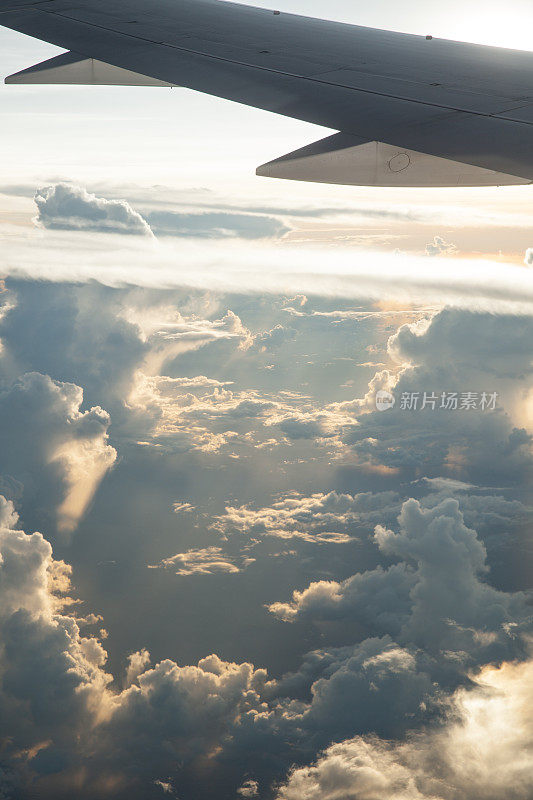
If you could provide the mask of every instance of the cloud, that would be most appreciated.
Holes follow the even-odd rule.
[[[128,407],[137,414],[137,426],[144,419],[144,432],[137,427],[137,435],[141,435],[146,445],[162,446],[183,452],[191,450],[213,454],[240,437],[236,428],[243,428],[247,430],[255,425],[264,426],[262,419],[276,404],[254,393],[234,391],[223,386],[212,387],[209,383],[185,383],[181,380],[162,376],[150,377],[139,371],[136,377],[136,383],[128,401]]]
[[[530,524],[533,512],[531,507],[515,499],[509,499],[501,494],[495,494],[493,489],[485,487],[479,487],[451,479],[443,478],[427,479],[423,478],[420,483],[429,487],[432,491],[421,500],[424,506],[431,508],[438,504],[448,497],[456,498],[466,523],[470,527],[475,528],[479,534],[483,535],[487,546],[487,538],[495,537],[501,548],[505,539],[515,528]]]
[[[205,800],[213,795],[267,797],[294,787],[293,776],[333,742],[378,742],[366,760],[393,777],[390,791],[401,791],[418,767],[397,749],[452,722],[459,687],[470,693],[481,667],[526,659],[531,612],[511,559],[526,563],[513,538],[532,521],[527,476],[527,433],[515,434],[518,482],[506,475],[512,449],[497,450],[520,426],[530,373],[527,320],[443,311],[397,332],[392,317],[350,315],[350,303],[313,298],[320,315],[290,318],[295,333],[281,325],[287,297],[248,296],[222,297],[209,293],[20,284],[6,294],[14,306],[3,318],[0,405],[6,420],[1,449],[8,467],[1,484],[13,502],[0,500],[0,605],[2,652],[0,663],[0,715],[9,721],[2,759],[4,794],[26,797],[130,800],[168,795]],[[486,424],[437,423],[430,412],[422,421],[375,411],[372,393],[380,385],[410,387],[452,378],[482,386],[494,380],[505,404]],[[71,550],[74,573],[94,614],[72,601],[69,568],[55,559],[45,538],[17,530],[17,512],[26,530],[53,530],[71,478],[115,450],[120,456],[96,497]],[[371,341],[383,349],[389,336],[389,372],[376,378],[365,397],[366,376],[354,368]],[[290,438],[281,427],[287,420],[315,426],[316,438]],[[401,459],[410,447],[427,455],[429,442],[437,456],[409,470]],[[443,455],[448,440],[462,445],[462,460]],[[372,450],[375,469],[398,462],[383,473],[364,473]],[[345,797],[356,796],[365,784],[348,782]],[[488,474],[489,456],[501,463],[501,472]],[[384,777],[374,793],[381,800],[389,789]],[[66,458],[72,446],[77,454],[78,468]],[[328,785],[321,783],[314,795],[327,797]],[[201,580],[175,578],[179,575],[212,575]],[[474,457],[479,438],[485,463]],[[108,665],[104,638],[112,656]]]
[[[397,509],[399,500],[395,492],[371,493],[361,493],[357,495],[341,494],[333,491],[326,494],[318,493],[308,496],[292,493],[274,502],[271,506],[259,508],[249,505],[226,507],[224,514],[216,517],[212,525],[212,529],[224,536],[238,533],[255,538],[266,536],[284,539],[300,539],[313,543],[346,543],[358,535],[358,525],[372,520],[383,519],[387,508]]]
[[[289,414],[279,421],[279,429],[290,439],[316,439],[329,436],[333,433],[323,419],[317,419],[314,414],[307,414],[303,414],[293,415]]]
[[[71,749],[72,738],[87,719],[88,708],[95,704],[92,713],[98,713],[101,697],[110,678],[100,671],[106,656],[99,643],[91,637],[83,637],[74,618],[58,611],[55,576],[61,565],[53,561],[51,545],[38,533],[28,535],[9,526],[17,521],[11,513],[11,519],[4,519],[0,535],[0,625],[3,647],[1,672],[0,708],[3,720],[9,720],[10,738],[4,755],[9,765],[7,774],[15,772],[14,764],[18,753],[21,758],[15,783],[19,784],[33,759],[33,769],[39,760],[42,764],[43,775],[47,772],[46,761],[59,763],[57,769],[62,770],[61,752]]]
[[[256,213],[240,213],[231,209],[194,211],[151,210],[142,215],[123,199],[108,199],[89,192],[83,187],[72,184],[59,183],[38,190],[33,197],[39,213],[34,221],[41,227],[51,230],[80,231],[99,233],[109,233],[165,237],[196,238],[203,239],[240,238],[244,240],[271,238],[280,238],[291,230],[279,216]]]
[[[348,633],[355,625],[370,634],[390,635],[403,647],[418,648],[444,664],[455,674],[464,676],[477,666],[516,656],[521,651],[518,636],[521,628],[526,631],[530,621],[525,595],[508,594],[495,589],[486,582],[486,550],[475,531],[466,526],[457,500],[449,498],[430,508],[423,508],[418,500],[410,499],[404,503],[398,519],[399,533],[377,525],[375,533],[376,544],[384,555],[397,561],[385,569],[381,567],[357,574],[341,582],[323,581],[312,583],[306,590],[294,592],[292,602],[271,604],[270,611],[281,619],[289,622],[301,619],[338,621]]]
[[[265,388],[238,389],[236,377],[244,384],[250,384],[250,377],[271,366],[271,359],[283,359],[282,345],[288,345],[296,339],[294,332],[279,325],[253,333],[237,314],[230,310],[218,318],[206,319],[197,314],[184,315],[173,310],[174,321],[161,322],[146,332],[149,353],[142,368],[136,372],[135,382],[128,400],[128,407],[137,413],[137,427],[141,427],[143,416],[145,429],[137,432],[140,440],[164,446],[208,452],[215,452],[247,435],[250,443],[261,444],[267,434],[271,440],[274,427],[279,439],[287,441],[331,439],[344,419],[332,411],[320,409],[309,397],[298,392],[273,391],[267,386],[270,382],[263,376],[261,382]],[[220,380],[211,376],[223,375],[225,370],[230,370],[231,380]]]
[[[259,786],[257,782],[253,780],[248,780],[237,790],[237,794],[241,797],[248,798],[257,796],[259,792]]]
[[[0,527],[8,529],[16,527],[19,518],[17,513],[15,512],[13,502],[8,500],[3,496],[0,495]]]
[[[36,221],[38,225],[51,230],[78,231],[106,233],[130,234],[152,237],[153,233],[145,219],[124,200],[108,200],[87,192],[87,190],[79,186],[60,183],[38,190],[34,198],[38,211]]]
[[[6,297],[8,310],[0,320],[0,334],[3,344],[3,356],[0,360],[0,375],[10,382],[23,373],[37,371],[83,387],[85,400],[91,404],[104,406],[112,415],[115,424],[123,414],[124,398],[131,389],[134,373],[147,354],[149,345],[139,324],[126,318],[130,300],[127,292],[122,292],[97,285],[85,286],[21,283],[10,282]]]
[[[149,652],[144,648],[141,650],[133,653],[129,655],[127,660],[128,662],[125,679],[125,688],[128,688],[135,683],[140,675],[147,670],[151,663],[151,657]]]
[[[0,368],[9,383],[22,373],[39,369],[83,387],[86,403],[103,406],[111,412],[114,437],[179,452],[194,450],[205,453],[258,447],[267,439],[289,443],[332,438],[342,420],[318,408],[311,399],[296,392],[271,392],[261,370],[286,358],[283,346],[289,347],[295,340],[295,332],[280,325],[267,325],[253,333],[234,310],[220,313],[217,302],[206,302],[200,297],[178,291],[162,302],[160,293],[115,290],[95,285],[83,287],[13,283],[6,294],[10,305],[0,324],[4,350]],[[240,389],[256,374],[260,388]]]
[[[267,676],[250,665],[225,662],[215,655],[202,659],[197,666],[181,667],[168,659],[151,668],[149,654],[144,650],[129,656],[126,686],[121,692],[111,686],[112,676],[105,672],[107,654],[96,637],[81,635],[81,621],[57,609],[56,584],[51,578],[58,570],[50,544],[38,533],[30,535],[9,527],[17,522],[12,505],[1,499],[2,526],[0,530],[0,631],[2,639],[2,660],[0,666],[0,712],[9,725],[9,736],[2,754],[6,777],[0,772],[1,789],[13,785],[21,796],[35,791],[42,798],[78,797],[91,798],[96,796],[131,797],[139,790],[142,797],[147,783],[160,780],[170,766],[193,764],[196,757],[207,758],[219,747],[242,715],[261,708],[257,692]],[[88,769],[88,752],[95,768]],[[159,743],[167,741],[162,751]]]
[[[193,505],[187,502],[177,502],[172,504],[172,509],[174,513],[179,514],[185,512],[192,512],[196,509]]]
[[[165,794],[174,794],[174,789],[171,781],[158,780],[153,781],[155,785],[160,787]]]
[[[200,213],[192,213],[169,211],[152,211],[146,214],[147,224],[156,236],[193,237],[197,238],[216,239],[237,237],[246,240],[273,238],[277,239],[289,232],[290,228],[279,218],[262,214],[245,213],[238,213],[229,211],[204,211]]]
[[[405,743],[391,743],[375,737],[358,737],[332,746],[311,766],[293,770],[288,781],[278,792],[276,800],[345,800],[354,796],[361,800],[472,800],[497,800],[504,796],[513,800],[529,800],[533,776],[533,751],[531,747],[530,712],[533,699],[532,693],[533,661],[522,664],[505,664],[498,668],[487,668],[476,675],[474,691],[459,690],[447,704],[448,721],[444,724],[410,736]]]
[[[533,375],[533,368],[527,343],[532,330],[533,320],[529,317],[519,320],[509,315],[478,314],[453,308],[444,308],[427,319],[415,323],[402,325],[389,341],[388,350],[396,361],[429,367],[453,367],[462,379],[467,379],[467,369],[478,387],[481,375],[485,378],[493,375],[495,380],[509,378],[515,382],[522,377],[522,371]]]
[[[178,576],[206,575],[222,573],[238,573],[255,560],[247,558],[237,560],[242,561],[242,568],[236,563],[237,559],[233,559],[219,547],[213,546],[202,549],[191,549],[186,552],[177,554],[171,557],[163,559],[158,565],[150,565],[151,569],[161,568],[174,570]]]
[[[445,255],[452,255],[457,252],[457,247],[453,244],[445,241],[443,237],[435,235],[432,243],[428,243],[425,250],[426,254],[431,257]]]
[[[533,384],[529,340],[533,334],[532,319],[474,313],[462,309],[444,308],[428,318],[401,326],[388,342],[388,354],[398,364],[396,371],[386,370],[376,373],[363,400],[357,401],[351,406],[358,417],[356,425],[345,426],[343,440],[352,445],[361,462],[396,469],[404,477],[437,477],[442,475],[477,484],[505,485],[514,482],[527,483],[532,466],[528,411]],[[463,392],[472,392],[477,400],[477,411],[451,410],[442,407],[442,396],[454,392],[460,398]],[[396,399],[395,407],[385,412],[375,410],[375,396],[379,389],[392,392]],[[496,393],[498,406],[492,411],[479,409],[482,393]],[[418,407],[415,411],[402,408],[402,395],[419,397]],[[431,404],[422,409],[424,394],[436,397],[435,409]],[[349,403],[336,404],[339,412],[350,410]]]
[[[18,517],[11,502],[0,497],[0,515],[0,543],[2,555],[0,578],[0,590],[2,597],[2,618],[6,618],[23,609],[36,615],[51,614],[53,609],[49,588],[49,574],[51,567],[51,547],[39,533],[29,536],[14,530],[18,522]]]
[[[82,411],[83,391],[77,385],[52,380],[49,376],[33,372],[24,375],[0,391],[0,412],[3,422],[0,434],[0,448],[4,456],[1,469],[22,484],[25,504],[40,509],[44,519],[66,531],[74,528],[87,507],[99,483],[116,460],[116,451],[108,443],[109,414],[98,406]]]
[[[254,347],[258,348],[263,351],[269,352],[274,351],[288,342],[295,338],[296,333],[293,329],[287,328],[279,324],[272,329],[261,332],[254,337]]]
[[[178,787],[180,796],[208,797],[214,783],[242,797],[255,797],[263,783],[280,782],[292,763],[298,763],[278,792],[281,799],[318,796],[344,797],[364,789],[361,774],[347,776],[355,783],[323,784],[322,769],[330,772],[331,748],[309,769],[301,766],[333,740],[350,739],[335,750],[348,757],[355,747],[355,764],[374,765],[368,797],[387,797],[388,781],[396,793],[419,767],[413,756],[442,729],[442,738],[426,752],[423,763],[431,776],[435,753],[448,742],[448,728],[461,732],[457,709],[468,707],[477,715],[470,730],[478,732],[484,715],[479,713],[482,696],[456,687],[471,687],[471,671],[506,658],[526,658],[521,639],[530,623],[525,597],[496,591],[485,582],[485,555],[476,534],[464,525],[455,500],[448,500],[429,510],[411,500],[403,506],[398,532],[377,527],[376,540],[383,554],[398,562],[380,571],[363,572],[358,585],[352,580],[332,586],[309,606],[311,616],[346,615],[348,634],[352,640],[366,613],[374,628],[395,632],[309,653],[298,670],[270,682],[266,673],[248,663],[227,662],[213,654],[192,666],[180,666],[168,658],[153,665],[146,648],[129,655],[124,688],[119,690],[106,670],[107,654],[95,636],[82,636],[80,620],[56,603],[58,588],[64,597],[68,582],[50,579],[66,573],[53,559],[51,547],[39,533],[29,536],[11,527],[3,527],[0,536],[0,626],[4,650],[0,671],[0,711],[10,720],[8,749],[4,754],[11,780],[23,795],[29,786],[43,798],[81,797],[108,796],[120,798],[146,796],[146,785]],[[219,548],[180,555],[188,566],[220,559]],[[4,526],[18,523],[11,503],[1,501],[0,512]],[[364,738],[370,729],[382,737],[402,737],[410,730],[406,745]],[[526,708],[506,697],[500,709]],[[290,607],[303,614],[302,592]],[[455,753],[471,741],[469,733],[457,746]],[[434,798],[420,783],[421,799]],[[341,511],[351,504],[340,498]]]
[[[464,308],[506,313],[529,314],[533,305],[533,275],[517,264],[478,259],[440,257],[428,272],[426,256],[398,255],[357,250],[356,254],[349,248],[336,250],[334,254],[320,246],[272,245],[233,240],[206,240],[180,239],[179,243],[168,236],[154,247],[150,237],[140,237],[133,242],[132,237],[59,230],[48,230],[46,234],[9,229],[3,239],[5,259],[11,278],[30,278],[55,282],[98,282],[110,286],[135,286],[157,288],[192,288],[205,291],[284,294],[289,297],[303,293],[361,301],[363,297],[376,302],[393,301],[411,308],[413,304],[439,306],[444,303]]]
[[[223,316],[213,319],[204,319],[196,313],[182,314],[174,308],[168,320],[160,320],[146,336],[151,351],[147,366],[149,374],[157,374],[164,369],[167,376],[173,376],[173,362],[179,358],[181,363],[186,362],[188,356],[194,365],[196,374],[200,371],[198,367],[202,368],[204,375],[195,374],[196,388],[206,387],[210,383],[205,375],[220,366],[221,360],[225,360],[236,351],[245,352],[253,343],[252,333],[243,323],[239,316],[229,309]],[[178,375],[174,377],[183,380],[189,376]],[[211,379],[212,388],[221,384],[213,384]]]

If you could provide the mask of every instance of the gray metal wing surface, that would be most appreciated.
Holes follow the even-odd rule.
[[[69,54],[5,79],[12,83],[110,83],[184,87],[330,128],[340,133],[259,168],[258,174],[302,180],[386,186],[446,186],[530,183],[533,179],[533,53],[523,52],[365,28],[213,0],[0,0],[0,24],[67,49]]]

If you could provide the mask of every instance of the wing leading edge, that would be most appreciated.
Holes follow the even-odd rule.
[[[0,0],[0,24],[73,51],[6,79],[10,82],[90,83],[163,86],[178,85],[338,130],[339,134],[258,168],[258,174],[312,181],[389,186],[445,186],[526,183],[533,182],[533,81],[533,54],[401,34],[307,18],[213,0],[102,0]]]

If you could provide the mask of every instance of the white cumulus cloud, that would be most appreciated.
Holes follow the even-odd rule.
[[[48,229],[153,236],[151,229],[145,219],[125,200],[108,200],[88,192],[85,188],[70,184],[59,183],[37,191],[34,198],[38,211],[36,219],[37,224]]]

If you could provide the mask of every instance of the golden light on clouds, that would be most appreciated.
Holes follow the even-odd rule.
[[[60,462],[65,470],[67,486],[67,495],[58,509],[58,529],[63,532],[70,532],[74,530],[90,503],[100,483],[109,469],[113,466],[117,456],[116,450],[101,439],[85,441],[72,441],[61,447],[53,458],[52,462]]]

